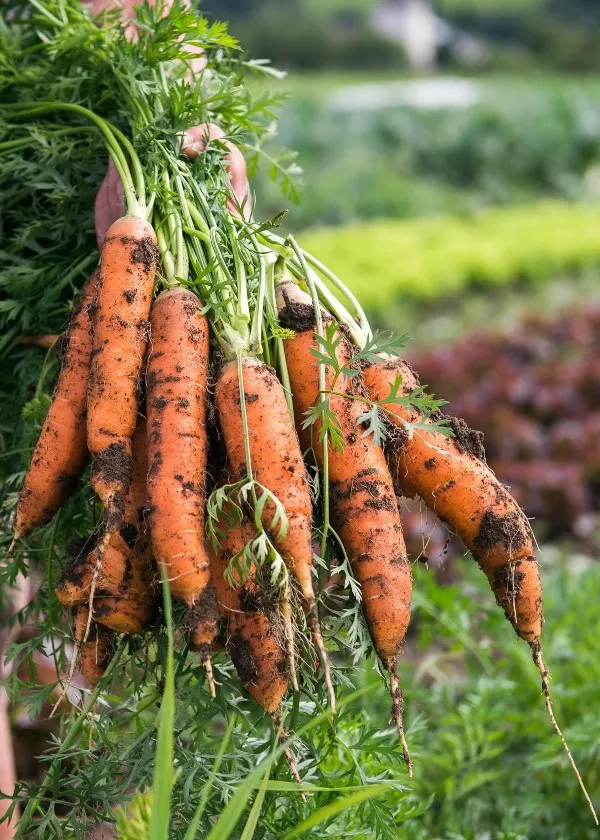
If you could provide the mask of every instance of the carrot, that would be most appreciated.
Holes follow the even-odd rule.
[[[225,535],[218,550],[211,550],[211,566],[219,613],[225,629],[226,645],[241,682],[252,697],[271,717],[275,728],[279,729],[281,721],[281,707],[288,688],[288,658],[285,650],[279,640],[283,633],[282,618],[278,611],[279,594],[267,575],[265,580],[258,580],[256,567],[252,567],[243,582],[235,572],[233,587],[226,581],[225,572],[231,560],[242,551],[255,534],[254,525],[247,520],[230,528],[223,522],[220,529]],[[288,746],[284,751],[290,770],[296,781],[302,784],[291,750]],[[282,729],[279,737],[281,744],[288,738],[287,733]]]
[[[24,537],[37,527],[49,521],[73,491],[84,469],[88,455],[85,430],[87,383],[92,347],[92,334],[91,313],[98,273],[94,272],[84,286],[68,329],[62,367],[48,412],[34,451],[17,507],[16,516],[15,541]]]
[[[446,436],[438,432],[419,429],[412,434],[403,434],[390,444],[390,461],[393,478],[398,494],[410,497],[419,496],[451,529],[457,533],[474,556],[487,577],[498,602],[518,634],[532,645],[539,643],[543,623],[541,586],[529,523],[517,504],[486,464],[481,437],[467,429],[463,422],[451,421],[457,437]],[[398,376],[402,377],[400,396],[406,396],[419,386],[418,378],[402,359],[392,358],[370,366],[363,372],[370,397],[377,401],[389,395],[391,386]],[[390,420],[404,431],[406,423],[422,422],[423,418],[418,411],[392,402],[388,406]]]
[[[131,480],[132,462],[131,441],[137,422],[140,379],[147,345],[148,322],[158,253],[155,234],[150,224],[139,217],[127,216],[116,221],[108,231],[103,245],[94,319],[94,338],[88,390],[87,439],[93,461],[91,485],[105,507],[106,533],[117,529],[121,523],[123,501]]]
[[[332,688],[329,663],[320,631],[316,600],[312,579],[312,508],[306,471],[298,439],[287,404],[284,391],[274,371],[262,362],[252,357],[243,357],[241,361],[242,389],[237,361],[228,362],[222,369],[215,388],[215,400],[224,437],[227,456],[235,481],[242,480],[248,473],[243,417],[241,410],[241,392],[243,388],[249,438],[248,443],[252,473],[255,480],[274,494],[282,504],[288,519],[287,533],[280,539],[275,527],[273,537],[286,565],[298,582],[305,601],[313,635],[322,658],[331,705],[335,709],[335,695]],[[270,500],[264,507],[262,519],[266,531],[272,528],[275,508]]]
[[[392,481],[383,451],[370,435],[364,435],[359,418],[364,412],[364,404],[352,398],[361,380],[341,375],[334,390],[342,396],[329,396],[330,408],[339,420],[343,451],[328,445],[328,464],[332,521],[351,562],[353,572],[361,587],[363,609],[375,649],[388,671],[393,699],[393,717],[397,726],[409,772],[413,769],[404,736],[402,718],[402,694],[398,685],[396,659],[401,650],[409,621],[412,580],[403,537],[398,507]],[[301,426],[309,410],[319,399],[319,365],[310,350],[317,349],[315,317],[311,299],[293,283],[285,282],[277,288],[280,325],[295,330],[295,336],[284,342],[286,363],[292,390],[297,427]],[[313,449],[318,464],[322,469],[324,457],[323,447],[318,439],[319,421],[303,431],[300,438],[304,447]],[[341,341],[336,350],[340,365],[348,363],[352,354],[347,341]],[[333,368],[326,367],[326,387],[329,392],[333,384]]]
[[[92,622],[91,632],[86,635],[88,622],[88,608],[84,606],[79,606],[74,613],[73,633],[76,644],[79,649],[79,667],[82,673],[92,688],[96,686],[108,667],[114,651],[114,635],[111,631]]]
[[[201,313],[202,305],[193,293],[182,288],[174,288],[161,293],[154,303],[151,313],[151,335],[152,345],[147,367],[147,397],[149,464],[148,485],[149,519],[153,551],[157,562],[165,567],[173,595],[191,607],[197,602],[210,581],[210,565],[204,542],[204,515],[207,455],[206,408],[209,343],[207,318]]]
[[[252,568],[244,583],[237,577],[236,586],[230,586],[225,577],[225,572],[232,558],[242,551],[255,534],[254,525],[247,520],[229,529],[224,523],[222,529],[224,533],[219,550],[210,552],[212,573],[219,613],[226,627],[227,648],[243,685],[256,702],[271,716],[278,714],[288,687],[287,658],[278,638],[281,634],[278,627],[278,593],[267,579],[260,588],[256,582],[256,569]]]
[[[111,534],[103,556],[99,557],[98,545],[91,538],[84,542],[74,560],[64,571],[55,591],[58,599],[66,606],[76,606],[89,602],[94,575],[96,580],[93,602],[93,620],[117,632],[138,633],[151,617],[155,600],[155,573],[144,518],[147,466],[147,435],[145,418],[140,418],[133,440],[133,479],[124,503],[124,518],[121,528]]]
[[[410,497],[419,496],[462,540],[486,575],[499,604],[518,635],[530,644],[535,665],[540,672],[545,704],[552,724],[561,741],[596,822],[596,814],[566,741],[555,718],[549,688],[549,675],[542,656],[541,635],[543,623],[541,582],[529,523],[516,502],[486,464],[481,434],[468,429],[463,420],[449,418],[455,437],[448,437],[438,432],[420,429],[407,433],[405,424],[425,421],[418,410],[396,403],[388,403],[389,418],[402,432],[389,446],[389,459],[397,492]],[[376,402],[388,396],[392,385],[401,377],[399,396],[406,396],[419,387],[418,377],[405,361],[396,357],[382,356],[381,362],[367,366],[364,375],[369,397]]]

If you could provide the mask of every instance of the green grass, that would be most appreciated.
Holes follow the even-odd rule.
[[[545,201],[534,204],[489,210],[473,217],[458,218],[449,216],[401,221],[386,220],[304,232],[300,238],[301,245],[329,266],[360,298],[364,305],[374,311],[381,311],[398,299],[429,301],[462,295],[470,288],[494,289],[522,280],[541,283],[567,271],[576,270],[600,263],[600,206]]]

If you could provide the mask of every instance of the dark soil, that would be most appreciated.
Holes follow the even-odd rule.
[[[159,251],[157,246],[151,237],[147,236],[139,240],[131,239],[123,236],[122,240],[130,242],[135,242],[135,246],[131,253],[131,258],[133,262],[144,266],[144,270],[148,273],[153,268],[157,265],[159,258]]]
[[[474,541],[475,548],[482,550],[491,549],[501,544],[508,549],[517,550],[523,547],[527,539],[527,535],[522,516],[518,513],[512,512],[504,516],[499,516],[488,510],[483,517],[478,534]]]
[[[105,483],[121,488],[128,488],[131,481],[132,471],[132,459],[126,448],[124,443],[116,442],[111,444],[99,453],[94,460],[92,467],[92,476],[100,476]]]
[[[245,685],[250,685],[255,682],[258,676],[258,672],[249,643],[242,636],[239,630],[232,635],[229,644],[229,649],[231,657],[241,682]]]
[[[441,415],[441,419],[447,420],[450,427],[454,433],[454,440],[460,452],[469,454],[481,461],[485,462],[484,436],[482,432],[471,429],[463,419],[451,416]]]
[[[279,322],[282,327],[292,330],[297,333],[308,332],[314,332],[315,328],[314,308],[310,305],[287,300],[285,290],[282,293],[287,305],[279,312]]]

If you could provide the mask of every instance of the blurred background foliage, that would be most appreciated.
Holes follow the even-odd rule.
[[[203,9],[228,20],[251,57],[268,58],[291,72],[284,81],[268,81],[292,95],[272,133],[276,143],[298,150],[304,183],[302,203],[296,208],[263,173],[253,179],[259,218],[290,208],[283,225],[362,296],[376,325],[406,329],[412,336],[408,357],[435,394],[450,401],[448,408],[485,432],[490,463],[525,506],[540,542],[547,618],[545,640],[557,710],[596,805],[600,807],[598,614],[600,525],[600,74],[600,3],[592,0],[243,0],[221,0]],[[583,840],[596,835],[566,759],[548,723],[529,649],[513,636],[475,565],[460,559],[463,549],[416,503],[405,501],[403,517],[415,571],[415,613],[401,670],[417,776],[411,786],[398,762],[391,729],[380,731],[381,752],[367,755],[362,747],[385,722],[389,700],[383,688],[346,711],[340,731],[345,746],[331,745],[329,774],[344,774],[348,784],[362,784],[359,768],[406,787],[387,794],[385,813],[373,801],[327,820],[318,830],[325,838],[365,837],[376,823],[378,836],[418,840]],[[12,235],[0,245],[0,329],[3,471],[14,478],[2,488],[5,503],[16,491],[47,404],[56,365],[44,351],[17,345],[19,334],[62,330],[94,246],[91,202],[105,167],[95,138],[88,138],[58,181],[45,178],[47,166],[70,151],[45,139],[32,153],[27,176],[37,189],[23,197],[15,180],[0,182],[5,203],[0,222]],[[297,816],[298,803],[285,794],[268,793],[257,837],[275,839]],[[57,257],[50,277],[32,271],[38,251],[54,240]],[[26,201],[36,208],[36,225],[12,225],[10,207]],[[310,777],[312,748],[299,746],[301,771]],[[19,732],[21,749],[33,738],[31,719]],[[12,253],[26,243],[29,263],[20,267]],[[217,815],[225,797],[223,786],[208,810]],[[355,677],[359,686],[371,680],[371,663]],[[79,772],[82,789],[91,770],[83,763]],[[21,775],[30,779],[41,770],[33,763]],[[325,792],[315,804],[323,806],[333,797]]]

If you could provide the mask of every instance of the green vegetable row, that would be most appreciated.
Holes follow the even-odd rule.
[[[319,254],[371,310],[383,310],[391,301],[404,298],[419,301],[456,295],[474,287],[499,287],[520,281],[543,282],[562,272],[582,269],[600,262],[600,206],[555,202],[545,201],[534,204],[489,210],[471,218],[444,216],[406,221],[387,220],[346,226],[338,229],[319,229],[303,233],[303,243],[308,251]]]

